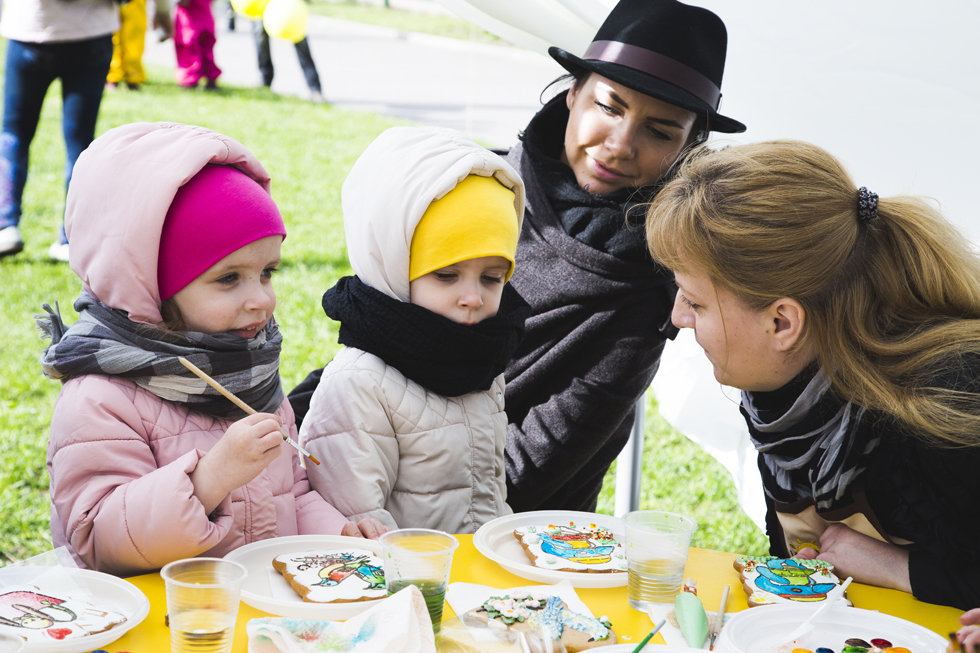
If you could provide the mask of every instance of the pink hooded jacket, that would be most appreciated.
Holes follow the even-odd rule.
[[[51,528],[55,546],[66,546],[83,566],[119,575],[130,575],[157,569],[173,560],[201,555],[219,557],[244,544],[273,537],[300,534],[339,534],[347,520],[312,489],[292,447],[284,446],[281,455],[250,483],[232,492],[209,516],[194,494],[189,474],[232,423],[170,403],[120,377],[88,375],[66,381],[55,405],[47,453],[52,503]],[[162,322],[156,276],[160,232],[168,208],[178,188],[209,163],[233,165],[269,189],[269,175],[253,155],[237,141],[203,128],[169,123],[135,123],[114,129],[95,140],[77,161],[67,199],[66,226],[70,241],[70,263],[88,293],[110,306],[127,311],[133,321],[155,324]],[[297,439],[294,414],[286,400],[277,412],[293,438]]]

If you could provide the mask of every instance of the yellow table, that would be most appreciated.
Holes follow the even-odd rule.
[[[911,621],[930,629],[944,637],[959,628],[958,618],[962,610],[920,602],[907,593],[852,583],[848,589],[847,596],[857,607],[875,610]],[[707,610],[716,610],[725,584],[732,585],[727,611],[735,612],[747,609],[746,595],[741,589],[732,564],[735,554],[692,548],[684,574],[697,581],[698,593]],[[169,631],[164,624],[166,605],[164,584],[158,572],[127,579],[146,593],[152,606],[145,621],[105,649],[110,652],[153,653],[169,650]],[[605,615],[610,618],[617,633],[623,643],[638,642],[653,628],[648,615],[628,607],[625,587],[604,589],[576,589],[577,593],[597,617]],[[461,545],[455,552],[450,582],[478,583],[503,589],[533,584],[533,582],[511,574],[477,552],[472,541],[472,535],[457,535]],[[243,603],[237,621],[233,652],[241,653],[247,652],[246,624],[251,618],[270,616]],[[447,603],[445,619],[453,614]],[[652,641],[663,644],[662,638],[658,634]]]

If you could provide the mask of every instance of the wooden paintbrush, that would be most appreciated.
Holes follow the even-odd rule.
[[[714,628],[710,638],[709,651],[713,651],[714,644],[719,634],[723,624],[727,601],[729,595],[730,587],[731,586],[727,585],[724,589],[719,609],[716,614]]]
[[[183,357],[178,357],[179,362],[209,385],[231,401],[238,407],[249,415],[255,414],[257,412],[195,365]],[[284,440],[319,466],[319,461],[291,438],[288,435],[281,427],[280,430]]]

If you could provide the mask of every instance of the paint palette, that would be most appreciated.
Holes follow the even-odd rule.
[[[879,612],[844,606],[831,606],[818,617],[811,632],[792,642],[786,638],[815,611],[813,606],[795,605],[776,605],[743,611],[734,615],[721,632],[719,644],[728,653],[795,653],[799,650],[824,653],[873,653],[874,648],[859,647],[857,639],[869,644],[874,640],[885,640],[877,644],[888,643],[889,647],[879,646],[880,649],[892,648],[891,653],[905,653],[894,649],[906,649],[911,653],[944,653],[948,641],[937,634],[919,625]]]

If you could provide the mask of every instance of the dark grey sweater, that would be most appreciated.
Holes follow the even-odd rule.
[[[508,159],[526,181],[527,205],[512,284],[532,307],[533,314],[526,324],[527,334],[506,372],[506,410],[509,422],[505,453],[509,504],[517,511],[553,509],[594,511],[605,472],[625,445],[633,423],[635,402],[647,389],[658,367],[675,292],[671,274],[649,261],[631,261],[606,253],[569,235],[545,194],[544,184],[552,182],[553,176],[545,175],[532,164],[522,144],[509,151]]]

